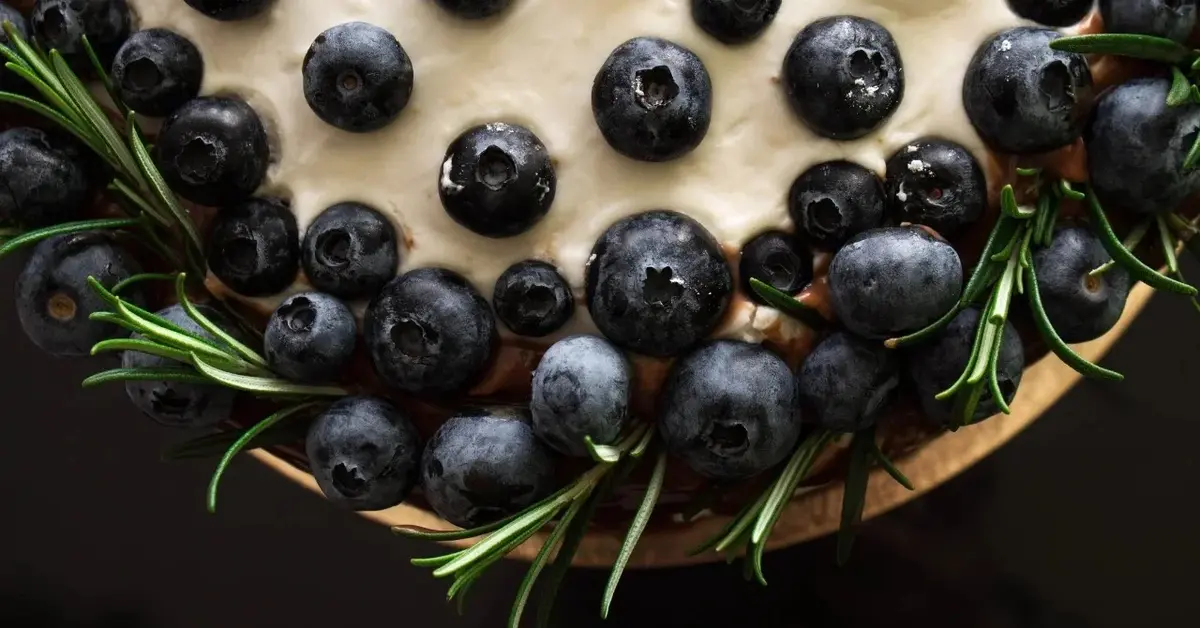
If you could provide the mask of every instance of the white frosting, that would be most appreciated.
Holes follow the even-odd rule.
[[[814,163],[846,158],[882,173],[888,156],[917,138],[934,134],[964,144],[983,162],[987,156],[962,107],[960,92],[965,70],[977,47],[990,35],[1021,22],[1001,0],[787,0],[763,37],[744,46],[728,47],[707,36],[691,21],[689,0],[517,0],[501,18],[477,23],[454,18],[428,0],[278,0],[266,14],[245,22],[223,23],[206,18],[178,0],[130,0],[144,27],[168,27],[188,37],[201,49],[205,62],[204,94],[234,93],[248,100],[269,125],[274,160],[265,192],[289,196],[302,231],[324,208],[341,201],[361,201],[389,215],[413,243],[402,255],[402,271],[422,266],[443,266],[464,273],[489,299],[496,279],[511,263],[535,257],[555,263],[581,296],[585,266],[596,238],[619,218],[648,209],[668,208],[694,216],[732,251],[765,229],[790,228],[785,197],[794,178]],[[706,139],[692,154],[666,164],[643,163],[620,156],[606,144],[593,119],[590,97],[594,75],[616,45],[641,34],[663,37],[692,49],[705,63],[714,85],[713,119]],[[799,30],[819,18],[839,14],[862,16],[879,22],[893,34],[903,59],[906,88],[901,106],[881,129],[860,140],[842,143],[817,137],[800,123],[786,102],[779,80],[784,55]],[[557,166],[557,195],[548,216],[527,233],[500,241],[479,236],[456,224],[443,210],[437,192],[447,146],[468,126],[504,120],[528,127],[545,143]],[[325,29],[347,21],[364,21],[386,28],[397,37],[415,65],[415,86],[411,101],[394,124],[371,134],[352,134],[325,124],[310,110],[303,95],[301,65],[312,40]],[[779,315],[771,309],[748,307],[732,316],[722,334],[758,341]],[[565,332],[594,329],[583,307]],[[280,299],[257,300],[268,308]]]

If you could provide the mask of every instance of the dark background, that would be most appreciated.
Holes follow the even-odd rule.
[[[767,555],[765,590],[743,583],[738,569],[721,565],[626,574],[615,605],[611,626],[878,626],[1062,628],[1195,625],[1200,613],[1200,530],[1194,480],[1200,478],[1199,431],[1193,396],[1200,392],[1200,315],[1184,297],[1159,295],[1104,363],[1129,375],[1124,384],[1083,383],[1010,445],[925,497],[867,524],[850,567],[836,568],[831,538]],[[383,528],[336,509],[246,458],[234,463],[223,487],[219,514],[207,515],[201,503],[213,462],[160,463],[159,451],[178,436],[156,427],[133,410],[119,385],[83,393],[76,385],[95,365],[46,358],[25,339],[8,304],[18,263],[10,259],[0,271],[0,328],[4,328],[0,397],[0,625],[177,627],[256,626],[502,626],[523,570],[519,564],[500,563],[474,589],[464,618],[443,601],[447,584],[408,564],[409,557],[432,554],[435,547],[394,537]],[[557,626],[599,626],[598,603],[606,572],[577,571],[560,594]]]

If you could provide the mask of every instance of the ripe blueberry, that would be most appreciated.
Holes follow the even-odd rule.
[[[801,408],[805,421],[836,432],[855,432],[872,426],[886,407],[899,383],[899,369],[891,352],[880,343],[865,341],[840,330],[824,339],[805,360],[797,376]]]
[[[1147,35],[1167,38],[1179,42],[1185,42],[1191,34],[1197,23],[1197,0],[1099,0],[1099,9],[1106,31],[1112,33],[1123,33]]]
[[[958,314],[952,322],[934,338],[913,348],[907,356],[908,372],[915,385],[925,417],[940,427],[954,427],[961,418],[954,415],[954,399],[937,400],[935,396],[950,388],[956,382],[967,366],[974,343],[980,315],[980,309],[971,307]],[[1020,383],[1025,365],[1024,349],[1020,338],[1011,323],[1006,323],[997,360],[998,383],[1006,402],[1012,402]],[[972,422],[983,420],[995,414],[999,410],[989,388],[985,386],[981,400],[972,418]]]
[[[87,356],[95,344],[120,334],[115,325],[88,319],[92,313],[112,310],[87,283],[89,275],[110,288],[117,283],[141,272],[140,266],[133,257],[113,242],[110,236],[100,232],[58,236],[44,240],[35,247],[16,283],[17,312],[19,321],[27,335],[40,349],[54,356]],[[144,305],[142,294],[136,287],[122,295],[133,304]]]
[[[367,308],[363,329],[365,343],[370,352],[376,371],[384,383],[402,392],[431,395],[448,395],[462,392],[475,382],[488,366],[497,337],[493,315],[485,300],[462,276],[444,269],[424,268],[411,271],[395,279],[380,292]]]
[[[334,297],[322,293],[311,292],[295,295],[284,301],[269,319],[264,336],[264,356],[273,371],[291,380],[314,383],[338,380],[352,358],[357,340],[357,328],[354,316],[348,307]]]
[[[459,17],[469,19],[483,19],[498,14],[509,6],[512,0],[434,0],[437,4],[445,10]]]
[[[590,314],[602,333],[622,347],[648,355],[663,357],[681,355],[708,336],[720,322],[728,305],[733,286],[732,275],[719,244],[698,222],[680,213],[659,210],[643,213],[620,220],[606,231],[595,244],[587,267],[586,296]]]
[[[1172,212],[1188,196],[1200,189],[1200,170],[1184,170],[1183,163],[1200,130],[1200,105],[1188,103],[1174,108],[1165,105],[1170,83],[1167,79],[1133,79],[1112,89],[1099,99],[1092,116],[1092,121],[1085,135],[1091,184],[1098,199],[1109,209],[1122,209],[1145,213]]]
[[[798,238],[821,250],[835,250],[851,237],[868,229],[882,225],[885,206],[883,184],[875,173],[857,164],[846,161],[833,161],[816,165],[803,173],[794,181],[789,193],[789,212],[798,232]]]
[[[617,440],[630,418],[629,408],[634,374],[630,363],[619,349],[603,339],[595,336],[580,335],[568,337],[552,345],[543,356],[533,376],[531,408],[534,433],[548,445],[563,454],[586,458],[588,452],[584,438],[589,435],[596,444],[612,444]]]
[[[239,100],[222,97],[202,97],[187,102],[164,121],[155,146],[155,160],[164,178],[171,188],[186,199],[198,204],[217,207],[232,204],[250,197],[264,180],[270,157],[266,133],[259,117],[249,105]]]
[[[836,253],[831,263],[828,278],[833,308],[839,319],[848,330],[864,338],[883,339],[918,330],[937,320],[954,306],[960,296],[963,280],[962,264],[957,253],[947,242],[935,238],[919,226],[874,229],[857,236]]]
[[[269,296],[283,291],[295,281],[299,266],[299,240],[296,220],[285,200],[255,197],[219,210],[213,222],[207,244],[207,258],[211,272],[227,286],[242,295],[254,297]]]
[[[743,247],[739,263],[739,270],[741,289],[754,300],[766,304],[751,288],[750,279],[757,279],[785,293],[794,294],[803,289],[813,278],[813,257],[811,253],[800,246],[790,234],[774,231],[761,234],[753,239]]]
[[[417,430],[407,415],[387,401],[376,397],[358,396],[340,399],[314,420],[308,431],[305,448],[313,476],[325,497],[336,505],[357,511],[378,511],[397,505],[403,501],[418,482],[421,447]]]
[[[781,6],[781,0],[691,0],[692,18],[700,28],[721,42],[728,44],[737,44],[746,42],[756,38],[773,22]]]
[[[467,408],[442,425],[427,445],[422,456],[421,479],[425,495],[435,512],[450,523],[466,529],[494,522],[516,513],[544,498],[554,489],[554,466],[550,453],[534,434],[526,411],[513,408]]]
[[[232,21],[250,18],[264,11],[273,4],[275,0],[184,0],[189,6],[211,18],[222,21]]]
[[[125,0],[37,0],[32,9],[30,20],[35,39],[45,51],[57,50],[75,71],[90,73],[92,67],[82,44],[82,39],[85,35],[97,55],[103,67],[109,67],[118,49],[130,34],[131,26],[131,13]]]
[[[718,480],[731,480],[751,477],[776,465],[793,451],[801,430],[796,381],[786,363],[777,355],[758,345],[723,340],[708,343],[676,363],[664,387],[662,406],[664,410],[658,425],[667,450],[705,477]]]
[[[712,83],[704,64],[693,52],[673,42],[651,37],[639,37],[623,43],[612,52],[596,76],[592,92],[592,109],[598,127],[610,146],[623,155],[636,160],[658,162],[672,160],[689,153],[699,145],[706,135],[711,121],[713,101]]]
[[[1080,22],[1092,9],[1095,0],[1007,0],[1009,6],[1013,12],[1022,17],[1046,26],[1061,27],[1071,26]]]
[[[116,54],[112,67],[112,80],[125,104],[138,113],[155,117],[166,116],[199,94],[204,72],[204,63],[199,51],[190,40],[170,30],[156,28],[136,32],[128,38]]]
[[[395,277],[399,263],[399,238],[396,229],[388,219],[373,209],[359,203],[345,202],[334,205],[318,215],[306,231],[301,247],[301,261],[308,280],[318,290],[349,300],[373,297],[388,281]]]
[[[819,20],[805,27],[795,38],[784,59],[783,80],[788,100],[798,116],[814,133],[831,139],[848,140],[859,138],[878,128],[895,111],[902,99],[905,87],[902,60],[894,39],[884,27],[868,19],[850,16],[836,16]]]
[[[533,337],[540,337],[555,332],[568,322],[574,313],[575,305],[573,293],[567,282],[555,268],[547,263],[529,260],[517,263],[507,269],[496,282],[493,293],[493,304],[497,317],[505,326],[518,335]]]
[[[363,22],[349,22],[332,27],[317,36],[304,58],[302,69],[305,98],[313,112],[326,123],[343,130],[361,133],[380,129],[392,122],[407,105],[413,89],[414,77],[412,64],[404,49],[392,34],[383,28]]]
[[[26,228],[39,228],[58,224],[76,219],[88,208],[91,197],[90,183],[83,151],[73,140],[32,128],[14,128],[0,133],[0,221],[12,221]]]
[[[1122,314],[1131,285],[1129,274],[1119,264],[1097,277],[1089,276],[1090,271],[1112,260],[1093,231],[1082,227],[1058,229],[1049,247],[1036,251],[1033,260],[1043,305],[1051,323],[1061,338],[1068,343],[1080,343],[1098,338],[1113,328]]]
[[[887,162],[887,197],[892,215],[896,221],[925,225],[948,237],[981,218],[988,204],[988,188],[983,170],[968,150],[953,142],[937,139],[922,139],[903,146]]]
[[[521,126],[504,123],[491,123],[474,127],[461,134],[448,148],[440,169],[438,190],[443,207],[456,222],[478,234],[495,238],[514,236],[530,229],[549,212],[555,196],[556,176],[550,156],[540,139],[529,130]]]

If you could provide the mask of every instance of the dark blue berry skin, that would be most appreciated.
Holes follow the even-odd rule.
[[[285,300],[269,319],[264,336],[264,356],[273,372],[291,380],[312,383],[326,382],[339,380],[354,354],[357,338],[357,327],[355,317],[348,307],[334,297],[322,293],[310,292],[292,296]]]
[[[0,24],[6,21],[11,22],[18,33],[27,40],[29,39],[29,27],[26,18],[14,8],[6,4],[0,3]],[[20,93],[28,92],[30,87],[24,79],[13,75],[8,69],[0,66],[0,90],[9,91],[16,91]],[[0,44],[13,48],[6,32],[0,29]]]
[[[517,263],[506,270],[496,282],[493,293],[493,305],[498,319],[509,329],[518,335],[530,337],[541,337],[557,331],[570,320],[575,310],[574,296],[568,283],[554,267],[544,262],[530,260]]]
[[[93,68],[82,44],[85,34],[104,68],[109,67],[117,51],[131,32],[131,14],[125,0],[37,0],[31,13],[30,24],[35,38],[44,51],[57,50],[75,71],[90,74]]]
[[[263,12],[273,4],[275,0],[184,0],[189,6],[211,18],[222,21],[231,21],[247,19]]]
[[[1138,34],[1162,37],[1179,42],[1186,41],[1197,24],[1197,0],[1099,0],[1099,10],[1102,17],[1106,32]]]
[[[1000,32],[984,43],[977,51],[968,67],[962,90],[965,109],[977,133],[995,151],[1012,154],[1031,154],[1048,152],[1076,142],[1081,134],[1094,99],[1092,75],[1084,55],[1050,49],[1050,43],[1062,36],[1059,32],[1043,28],[1017,27]]]
[[[482,19],[496,15],[503,11],[511,4],[512,0],[433,0],[443,9],[459,17],[469,19]]]
[[[392,122],[408,104],[414,85],[413,67],[408,55],[393,35],[383,28],[363,22],[349,22],[332,27],[318,36],[307,52],[302,67],[305,98],[313,112],[326,123],[346,131],[362,133],[378,130]]]
[[[1035,251],[1033,261],[1043,306],[1051,323],[1061,338],[1068,343],[1079,343],[1096,339],[1111,330],[1122,314],[1131,285],[1129,274],[1119,264],[1098,277],[1088,277],[1091,271],[1112,259],[1092,230],[1081,227],[1058,229],[1049,247]]]
[[[835,250],[851,237],[866,230],[880,226],[883,221],[885,205],[883,184],[875,173],[857,164],[845,161],[833,161],[816,165],[803,173],[794,181],[789,193],[789,213],[797,229],[799,238],[815,248],[827,251]]]
[[[899,367],[892,352],[879,343],[862,340],[846,332],[839,331],[825,338],[804,361],[797,376],[801,408],[804,420],[827,430],[845,433],[857,432],[874,425],[882,410],[886,407],[899,383]]]
[[[691,0],[692,18],[700,28],[719,41],[728,44],[738,44],[747,42],[759,37],[774,20],[781,5],[781,0]]]
[[[1071,26],[1083,20],[1091,10],[1095,0],[1007,0],[1009,6],[1013,12],[1024,18],[1046,26],[1059,27]]]
[[[211,272],[227,286],[239,294],[254,297],[270,296],[281,292],[293,284],[299,269],[299,238],[296,220],[285,200],[256,197],[220,210],[213,221],[207,244],[207,258]]]
[[[427,445],[422,456],[421,479],[425,496],[436,513],[451,524],[464,528],[472,528],[494,522],[516,513],[548,496],[555,487],[554,467],[551,453],[535,436],[526,410],[508,407],[467,408],[442,425]]]
[[[664,387],[662,405],[663,413],[658,425],[665,447],[697,473],[714,480],[732,480],[749,478],[775,466],[793,451],[801,431],[799,400],[795,378],[782,358],[758,345],[723,340],[708,343],[682,359],[675,365]]]
[[[1090,180],[1094,193],[1107,210],[1121,209],[1144,213],[1173,212],[1185,198],[1200,189],[1200,170],[1184,171],[1183,164],[1200,128],[1200,106],[1191,103],[1169,108],[1165,103],[1170,84],[1168,79],[1134,79],[1114,88],[1100,98],[1092,115],[1092,121],[1085,135]]]
[[[203,385],[172,382],[154,382],[132,381],[126,383],[127,395],[146,416],[167,427],[192,428],[209,427],[231,418],[237,391],[220,385]],[[121,355],[122,368],[176,368],[182,365],[169,359],[138,352],[126,351]],[[214,337],[204,330],[177,304],[156,313],[180,328],[206,339],[215,341]],[[211,307],[198,305],[199,312],[243,343],[247,341],[226,318]],[[134,334],[132,338],[141,339],[141,334]]]
[[[376,397],[357,396],[340,399],[315,419],[308,431],[305,447],[312,474],[321,490],[328,500],[341,507],[357,511],[378,511],[400,504],[418,483],[421,445],[417,430],[407,415],[387,401]]]
[[[833,308],[838,318],[847,329],[859,336],[870,339],[884,339],[919,330],[940,318],[958,302],[963,285],[963,271],[959,256],[949,244],[932,236],[919,226],[882,228],[866,232],[853,239],[834,256],[829,269],[828,279]]]
[[[134,32],[118,51],[112,65],[111,78],[125,104],[138,113],[154,117],[166,116],[197,96],[203,79],[204,65],[200,52],[190,40],[170,30],[158,28]]]
[[[702,61],[690,50],[672,42],[655,37],[639,37],[623,43],[612,52],[596,76],[592,92],[592,109],[598,127],[610,146],[623,155],[636,160],[658,162],[673,160],[693,151],[707,135],[712,116],[713,89],[710,77]]]
[[[462,393],[472,385],[488,366],[498,337],[491,309],[481,295],[459,274],[444,269],[424,268],[411,271],[390,282],[370,304],[366,312],[363,330],[365,343],[370,352],[376,371],[384,383],[401,392],[434,396]]]
[[[510,237],[528,231],[549,212],[555,196],[556,175],[549,153],[540,139],[525,127],[506,123],[491,123],[471,128],[459,136],[448,148],[439,175],[439,195],[444,209],[460,225],[478,234],[494,238]]]
[[[979,308],[971,307],[958,314],[952,322],[934,338],[916,346],[907,355],[908,373],[914,384],[925,417],[940,427],[949,428],[957,426],[960,420],[953,412],[954,399],[937,400],[935,396],[952,387],[967,366],[974,343],[980,315]],[[1025,366],[1024,350],[1020,337],[1010,322],[1005,324],[997,364],[997,380],[1007,403],[1015,397]],[[985,386],[983,394],[971,422],[983,420],[997,413],[999,409],[989,389]]]
[[[568,337],[551,346],[544,355],[533,375],[531,408],[534,431],[541,440],[562,454],[578,457],[589,456],[584,437],[590,436],[596,444],[612,444],[617,440],[630,419],[630,402],[634,377],[632,366],[621,350],[598,336],[578,335]]]
[[[270,157],[266,133],[259,117],[249,105],[239,100],[222,97],[203,97],[189,101],[169,116],[164,122],[155,145],[155,160],[162,175],[173,190],[189,201],[202,205],[218,207],[232,204],[249,198],[264,180]]]
[[[757,279],[787,294],[794,294],[802,290],[813,278],[813,255],[798,244],[792,235],[780,232],[770,232],[759,235],[743,247],[739,264],[739,271],[741,288],[745,294],[760,303],[766,304],[751,287],[750,279]]]
[[[821,136],[838,140],[849,140],[862,137],[881,126],[899,106],[904,94],[903,64],[895,41],[884,27],[868,19],[850,16],[838,16],[821,19],[807,26],[798,34],[785,56],[782,76],[787,97],[793,109],[810,130]]]
[[[967,149],[951,141],[930,138],[916,141],[901,147],[887,162],[886,179],[888,199],[891,216],[895,222],[925,225],[950,238],[980,218],[988,205],[988,188],[983,169]]]
[[[624,218],[608,229],[594,245],[586,276],[586,297],[591,317],[603,334],[621,347],[651,356],[667,357],[680,355],[695,346],[716,328],[725,313],[733,288],[732,275],[719,244],[698,222],[682,214],[659,210]]]
[[[309,282],[318,290],[349,300],[370,298],[380,291],[396,274],[399,263],[399,238],[396,229],[388,219],[373,209],[359,203],[347,202],[337,204],[323,211],[307,229],[301,247],[301,262]]]
[[[42,350],[52,355],[61,357],[89,355],[94,344],[121,335],[120,329],[112,324],[89,320],[91,313],[112,310],[88,284],[87,277],[92,276],[109,289],[117,283],[141,272],[140,264],[105,233],[92,232],[52,237],[43,241],[35,247],[16,283],[17,316],[28,337]],[[121,295],[132,304],[144,305],[143,294],[135,287]]]
[[[12,221],[28,229],[50,226],[78,219],[89,206],[92,195],[87,167],[81,148],[73,140],[30,128],[15,128],[0,133],[0,221]]]

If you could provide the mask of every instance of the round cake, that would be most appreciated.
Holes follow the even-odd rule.
[[[546,535],[509,622],[515,626],[539,572],[556,583],[590,530],[625,535],[604,605],[605,615],[622,568],[646,528],[685,528],[714,515],[729,523],[702,551],[745,556],[748,574],[762,581],[761,556],[784,505],[811,486],[843,483],[843,560],[864,507],[867,474],[875,466],[912,488],[894,462],[939,435],[1011,411],[1027,365],[1051,352],[1086,376],[1121,379],[1071,350],[1114,329],[1134,283],[1194,297],[1175,260],[1196,231],[1194,195],[1200,190],[1200,54],[1188,46],[1198,17],[1191,0],[883,0],[649,0],[569,3],[546,0],[303,1],[299,0],[41,0],[0,7],[7,69],[0,76],[5,118],[0,149],[0,257],[29,248],[15,296],[22,326],[32,342],[56,356],[116,355],[121,362],[84,383],[124,385],[137,409],[165,426],[207,430],[171,451],[176,457],[221,456],[207,499],[211,510],[229,458],[262,447],[310,474],[330,502],[355,511],[380,511],[404,502],[437,514],[445,528],[397,527],[405,535],[459,543],[462,549],[413,563],[453,579],[458,596],[493,562],[536,535]]]

